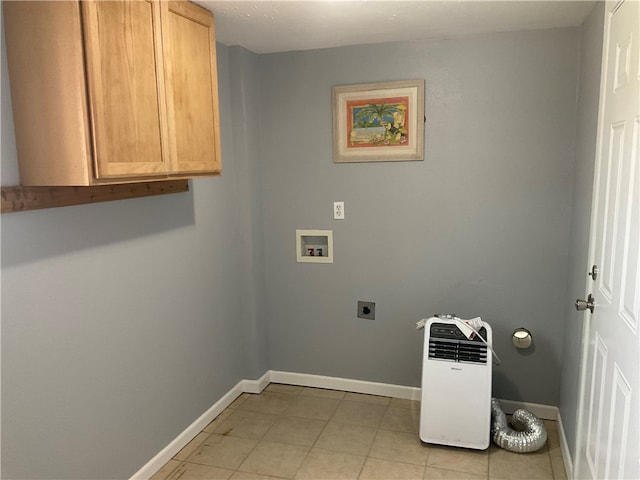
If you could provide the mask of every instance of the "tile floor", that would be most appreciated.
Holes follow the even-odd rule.
[[[153,476],[152,480],[230,479],[234,480],[271,479],[383,479],[566,479],[555,421],[545,421],[549,438],[546,446],[536,453],[518,454],[505,451],[493,445],[485,451],[481,451],[421,444],[418,437],[419,419],[419,402],[340,391],[276,384],[271,384],[260,394],[243,394],[239,397],[159,471]]]

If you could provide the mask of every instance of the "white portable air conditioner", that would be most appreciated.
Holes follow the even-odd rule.
[[[422,442],[484,450],[489,447],[490,440],[492,363],[490,350],[485,343],[475,335],[469,340],[457,325],[461,320],[449,315],[429,318],[425,325],[422,379],[422,394],[419,438]],[[492,343],[492,332],[488,323],[481,321],[482,327],[476,329],[490,346]]]

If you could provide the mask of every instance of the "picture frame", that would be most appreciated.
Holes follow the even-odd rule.
[[[424,80],[404,80],[389,82],[334,86],[332,90],[333,106],[333,163],[405,161],[424,161]]]

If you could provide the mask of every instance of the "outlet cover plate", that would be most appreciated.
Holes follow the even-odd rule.
[[[375,302],[361,301],[357,301],[358,308],[357,313],[357,317],[370,320],[375,320]]]

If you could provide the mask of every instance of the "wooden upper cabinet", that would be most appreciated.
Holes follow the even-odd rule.
[[[188,2],[173,2],[161,2],[164,32],[163,39],[164,43],[167,99],[167,107],[170,120],[169,127],[170,137],[176,140],[172,145],[172,157],[176,160],[175,168],[181,171],[194,173],[221,170],[220,158],[218,93],[214,26],[212,14]]]
[[[91,185],[220,174],[219,123],[213,18],[211,13],[190,2],[126,1],[109,1],[3,2],[10,77],[21,185]]]

